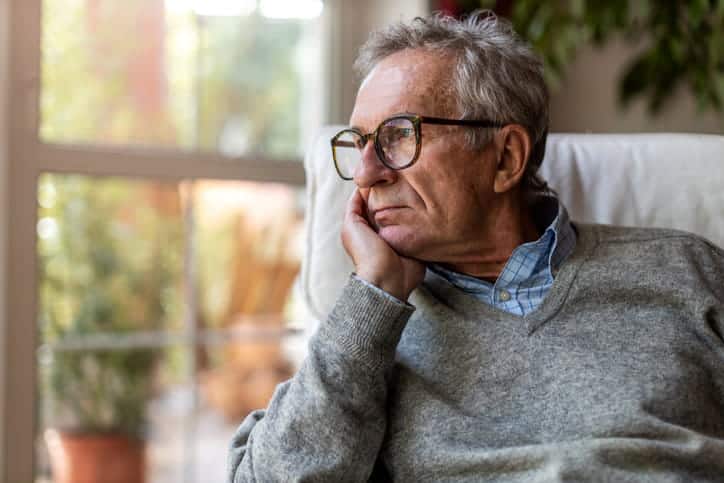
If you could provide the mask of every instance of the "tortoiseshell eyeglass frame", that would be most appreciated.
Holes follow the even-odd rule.
[[[392,170],[400,170],[405,169],[413,165],[418,159],[421,149],[421,124],[452,125],[473,127],[494,128],[499,128],[507,124],[488,120],[474,120],[452,119],[414,115],[396,115],[382,121],[375,130],[369,133],[365,134],[356,128],[348,128],[341,131],[334,136],[331,140],[332,153],[336,171],[343,180],[351,180],[354,178],[344,176],[339,166],[337,158],[336,147],[356,147],[347,141],[339,141],[339,138],[346,133],[353,133],[361,138],[363,148],[371,138],[374,143],[375,151],[379,159],[383,165]],[[393,166],[386,156],[378,138],[378,133],[384,124],[401,119],[411,121],[414,129],[416,144],[415,152],[411,160],[403,166]]]

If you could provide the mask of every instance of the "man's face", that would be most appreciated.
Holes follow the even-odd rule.
[[[490,217],[496,201],[493,186],[497,155],[493,142],[479,153],[468,149],[464,141],[465,127],[422,124],[422,148],[417,162],[407,169],[396,171],[387,168],[378,160],[371,142],[364,147],[362,164],[355,174],[354,180],[367,204],[369,219],[382,238],[400,254],[426,261],[451,262],[470,252],[471,244],[480,243],[492,227]],[[382,120],[401,113],[454,118],[459,117],[449,90],[453,60],[436,53],[416,50],[406,50],[388,57],[379,63],[364,81],[358,93],[350,124],[366,133],[374,130]]]

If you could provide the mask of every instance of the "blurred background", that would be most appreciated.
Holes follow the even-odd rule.
[[[276,385],[293,374],[303,354],[310,323],[294,284],[303,251],[304,184],[303,155],[320,125],[347,122],[359,83],[350,69],[359,46],[374,28],[438,10],[457,17],[482,7],[506,16],[543,57],[552,94],[552,130],[574,132],[724,132],[724,1],[587,1],[331,0],[0,0],[0,302],[0,409],[0,480],[11,482],[111,481],[162,483],[224,481],[228,440],[248,412],[265,406]]]

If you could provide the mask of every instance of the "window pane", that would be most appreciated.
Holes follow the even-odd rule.
[[[144,468],[148,483],[186,481],[203,482],[223,479],[229,441],[238,424],[252,410],[265,407],[276,385],[292,376],[298,365],[298,348],[304,344],[294,318],[295,298],[291,287],[299,269],[302,241],[303,189],[280,184],[206,180],[177,183],[45,173],[38,183],[39,334],[38,371],[40,423],[37,435],[36,483],[53,481],[68,464],[78,471],[104,471],[100,482],[111,483],[111,469],[125,454]],[[83,455],[77,463],[70,452],[79,447]],[[118,481],[135,483],[128,474]],[[119,467],[134,467],[130,461]],[[187,317],[195,307],[193,320]]]
[[[40,138],[46,142],[157,146],[216,151],[233,156],[251,154],[277,158],[298,158],[311,134],[321,125],[322,61],[321,1],[312,0],[43,0],[42,76]]]
[[[200,318],[206,328],[224,332],[223,343],[206,345],[200,349],[200,368],[199,389],[203,408],[198,420],[197,468],[196,481],[222,481],[229,440],[244,417],[254,410],[266,407],[276,385],[291,377],[298,363],[293,344],[300,345],[300,336],[295,333],[293,282],[299,270],[302,242],[303,190],[279,184],[205,180],[195,184],[194,197]]]
[[[38,391],[40,422],[37,436],[36,481],[94,481],[135,483],[134,477],[145,471],[148,483],[183,481],[185,458],[191,454],[190,428],[194,404],[193,369],[189,342],[184,338],[184,231],[183,184],[75,175],[45,174],[39,178],[37,241],[39,268],[39,308]]]
[[[188,349],[182,345],[162,348],[86,350],[58,349],[48,345],[39,350],[39,398],[41,411],[36,454],[36,483],[76,481],[106,483],[167,483],[184,481],[185,464],[192,456],[193,445],[191,428],[193,403],[189,374]]]
[[[282,327],[288,317],[292,284],[299,270],[303,241],[302,229],[303,217],[303,189],[281,184],[207,180],[194,183],[194,200],[200,318],[208,328],[228,328],[247,325],[270,327]]]
[[[73,341],[69,337],[106,333],[179,329],[183,327],[182,280],[184,256],[184,232],[179,189],[177,184],[73,175],[45,174],[40,178],[38,192],[38,240],[40,311],[40,339],[45,342]]]

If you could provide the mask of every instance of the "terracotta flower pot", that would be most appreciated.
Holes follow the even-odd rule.
[[[145,459],[144,455],[145,443],[141,440],[122,435],[112,434],[77,434],[48,429],[44,435],[48,447],[54,483],[145,483]]]

